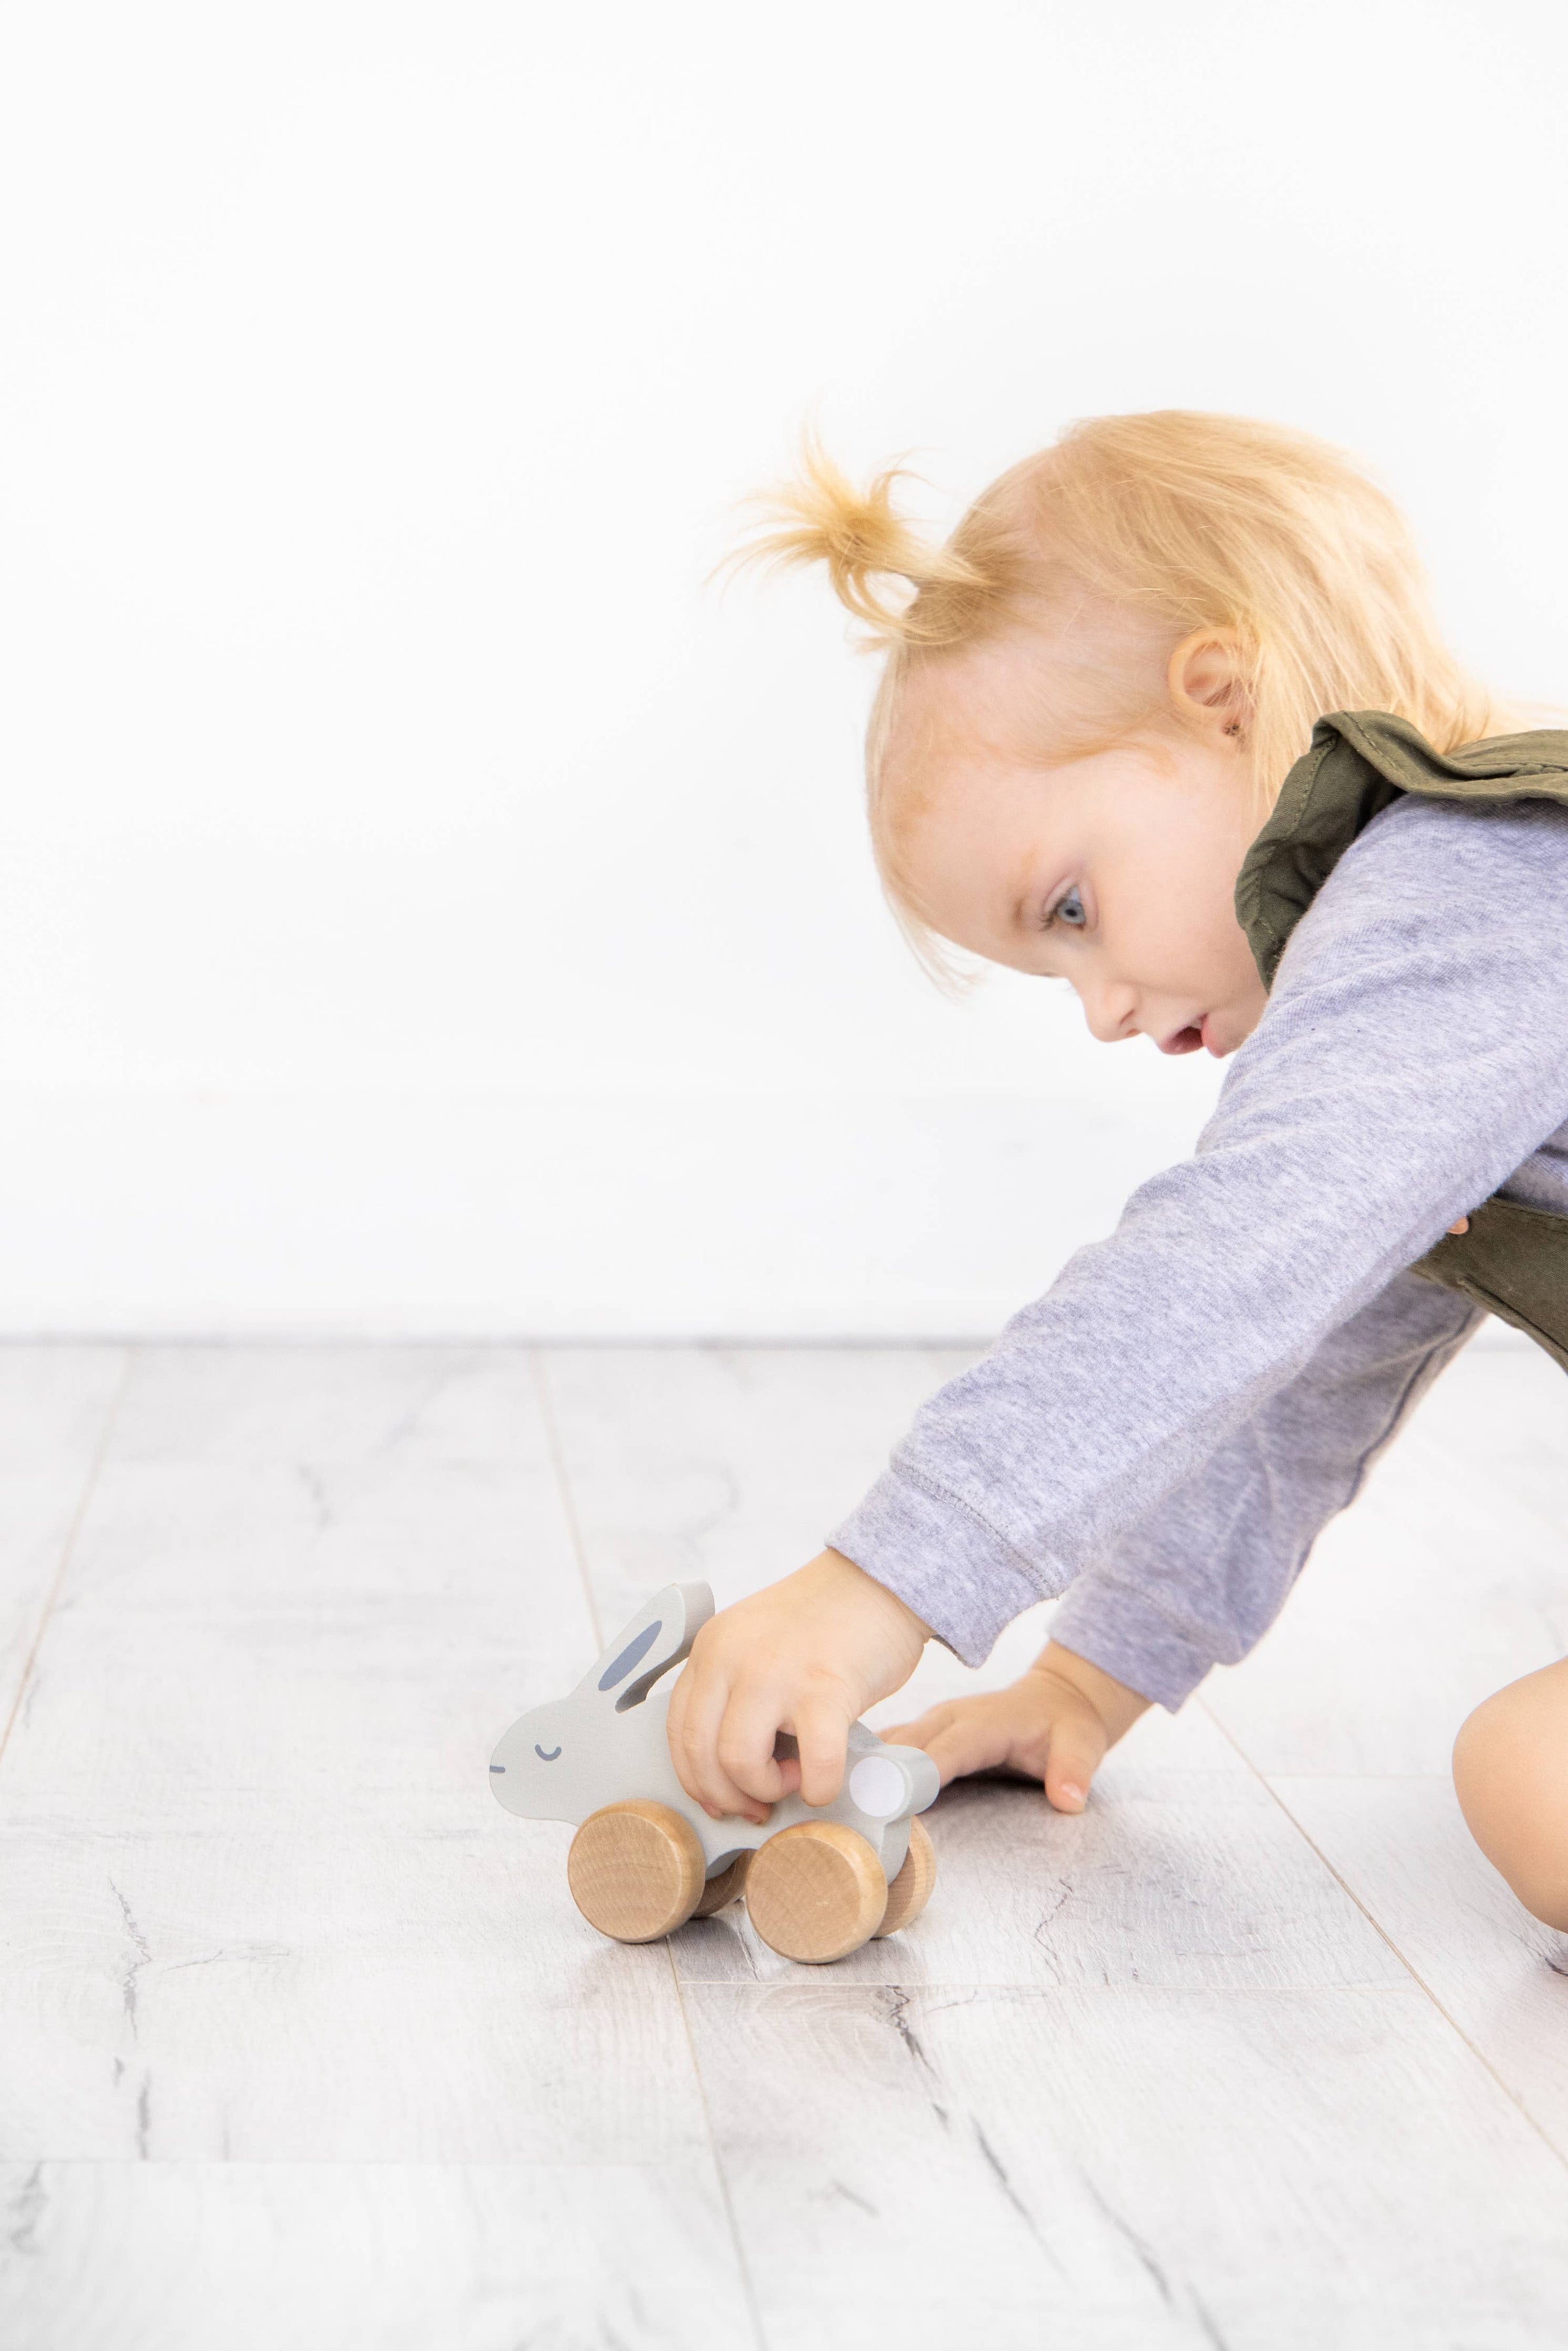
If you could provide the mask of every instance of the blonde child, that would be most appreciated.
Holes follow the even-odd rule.
[[[848,1723],[905,1680],[930,1634],[977,1663],[1010,1617],[1065,1592],[1042,1657],[1011,1689],[937,1707],[904,1730],[953,1776],[999,1764],[1036,1775],[1060,1810],[1081,1810],[1101,1757],[1152,1701],[1177,1708],[1214,1663],[1239,1660],[1273,1620],[1323,1523],[1353,1499],[1377,1452],[1491,1307],[1568,1359],[1568,733],[1521,732],[1444,648],[1408,534],[1390,502],[1345,456],[1303,434],[1236,418],[1166,413],[1090,421],[998,479],[937,549],[897,518],[889,473],[861,496],[815,454],[760,549],[774,559],[826,562],[839,594],[887,653],[869,737],[869,815],[885,888],[915,941],[1072,983],[1096,1038],[1235,1058],[1196,1155],[1140,1188],[1109,1239],[1081,1251],[982,1360],[924,1407],[883,1476],[811,1563],[707,1625],[674,1694],[669,1736],[682,1782],[710,1812],[758,1817],[790,1787],[826,1802],[841,1784]],[[1500,1691],[1464,1725],[1454,1761],[1461,1802],[1481,1846],[1538,1916],[1568,1928],[1568,1660]],[[800,1761],[774,1760],[779,1729],[796,1737]]]

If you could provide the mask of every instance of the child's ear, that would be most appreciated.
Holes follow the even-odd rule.
[[[1213,631],[1199,631],[1187,636],[1172,651],[1166,669],[1170,695],[1185,718],[1235,738],[1243,732],[1251,716],[1250,697],[1239,648],[1232,639]]]

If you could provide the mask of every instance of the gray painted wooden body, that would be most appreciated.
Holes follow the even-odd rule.
[[[797,1795],[779,1801],[760,1825],[736,1816],[715,1821],[685,1792],[674,1771],[667,1740],[668,1707],[676,1674],[701,1626],[715,1613],[711,1589],[705,1583],[671,1583],[653,1595],[617,1634],[567,1698],[525,1713],[503,1736],[489,1763],[492,1789],[503,1807],[523,1817],[580,1823],[602,1807],[632,1798],[654,1800],[683,1814],[700,1837],[710,1878],[773,1835],[801,1821],[829,1819],[854,1829],[873,1846],[890,1882],[908,1854],[908,1818],[932,1804],[940,1790],[936,1767],[920,1749],[888,1745],[862,1723],[850,1729],[848,1766],[841,1795],[825,1806],[811,1807]]]

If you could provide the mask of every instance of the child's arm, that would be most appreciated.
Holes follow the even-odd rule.
[[[1140,1188],[1112,1238],[1078,1253],[1047,1296],[1017,1318],[989,1355],[926,1405],[885,1476],[809,1569],[706,1627],[672,1708],[682,1781],[713,1807],[756,1811],[793,1785],[793,1767],[772,1762],[774,1732],[801,1725],[801,1782],[815,1802],[833,1793],[849,1720],[904,1680],[927,1626],[977,1663],[1009,1618],[1112,1561],[1228,1446],[1246,1452],[1249,1427],[1278,1398],[1279,1438],[1301,1457],[1293,1387],[1323,1347],[1386,1292],[1454,1218],[1487,1197],[1568,1121],[1568,810],[1541,808],[1477,815],[1442,803],[1403,800],[1376,819],[1349,850],[1291,938],[1260,1029],[1237,1056],[1197,1154]],[[1184,1626],[1208,1554],[1184,1541],[1146,1578],[1145,1617]],[[1115,1676],[1124,1633],[1104,1606],[1097,1633],[1073,1623],[1070,1636]],[[1406,1393],[1396,1381],[1382,1434],[1393,1428]],[[1194,1648],[1172,1665],[1198,1678],[1206,1662]],[[1365,1367],[1380,1395],[1392,1367]],[[1165,1703],[1184,1693],[1143,1681]],[[1275,1510],[1265,1473],[1259,1509]]]
[[[1326,1341],[1305,1370],[1258,1411],[1241,1432],[1071,1585],[1054,1619],[1055,1637],[1030,1672],[1007,1690],[944,1703],[891,1735],[929,1750],[946,1779],[1001,1765],[1041,1780],[1058,1810],[1077,1811],[1103,1754],[1154,1701],[1176,1710],[1215,1663],[1237,1663],[1273,1622],[1323,1524],[1357,1492],[1371,1462],[1482,1318],[1464,1298],[1406,1273]],[[693,1693],[678,1684],[671,1709],[677,1771],[694,1796],[752,1818],[802,1781],[812,1802],[836,1794],[847,1721],[903,1681],[927,1628],[909,1606],[832,1550],[804,1570],[714,1619],[699,1637],[691,1674],[702,1681],[695,1712],[686,1712]],[[810,1715],[801,1768],[772,1761],[772,1733]],[[822,1744],[801,1693],[836,1694],[831,1740]],[[733,1746],[734,1771],[717,1762],[720,1733]],[[852,1687],[843,1667],[858,1657],[862,1671]],[[756,1738],[744,1748],[744,1725],[756,1721]],[[841,1650],[839,1623],[854,1628]]]
[[[1153,1702],[1057,1642],[1051,1640],[1029,1672],[1006,1689],[940,1703],[913,1721],[883,1733],[890,1741],[923,1747],[937,1763],[943,1782],[977,1771],[1005,1770],[1041,1782],[1051,1804],[1066,1813],[1082,1811],[1092,1777],[1104,1755]]]
[[[1357,1496],[1374,1462],[1485,1317],[1465,1297],[1406,1272],[1326,1339],[1303,1371],[1260,1406],[1244,1426],[1071,1583],[1051,1621],[1056,1641],[1174,1712],[1218,1665],[1238,1665],[1274,1623],[1324,1526]]]
[[[1047,1294],[1014,1318],[988,1354],[923,1406],[883,1476],[828,1539],[896,1593],[968,1663],[981,1662],[1009,1620],[1117,1560],[1226,1447],[1242,1467],[1260,1413],[1274,1416],[1263,1471],[1320,1465],[1289,1426],[1315,1358],[1396,1286],[1446,1228],[1512,1177],[1536,1206],[1563,1207],[1563,1152],[1532,1155],[1568,1122],[1568,810],[1528,808],[1493,815],[1405,799],[1378,816],[1346,853],[1291,939],[1262,1023],[1231,1061],[1220,1100],[1195,1153],[1135,1192],[1113,1236],[1077,1253]],[[1175,1629],[1207,1624],[1207,1557],[1202,1541],[1167,1542],[1150,1593]],[[1364,1385],[1372,1437],[1349,1454],[1353,1472],[1400,1417],[1400,1384],[1374,1349],[1340,1394]],[[1324,1489],[1346,1458],[1331,1430]],[[1095,1646],[1093,1661],[1131,1681],[1125,1663]],[[1268,1475],[1254,1479],[1260,1512],[1275,1512]],[[1168,1690],[1138,1674],[1137,1685],[1165,1702]],[[1459,1300],[1437,1311],[1466,1321]]]

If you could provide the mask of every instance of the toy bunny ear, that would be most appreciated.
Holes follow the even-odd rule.
[[[613,1695],[614,1710],[622,1711],[641,1703],[658,1677],[688,1654],[698,1630],[715,1612],[711,1590],[705,1583],[669,1584],[658,1593],[623,1626],[584,1678],[582,1691]]]

